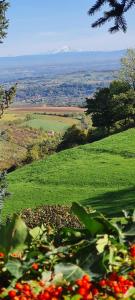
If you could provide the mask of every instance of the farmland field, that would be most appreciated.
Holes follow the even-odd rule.
[[[15,110],[11,109],[6,112],[3,117],[0,121],[0,133],[1,131],[0,140],[0,170],[10,169],[13,165],[21,165],[21,162],[26,159],[27,149],[29,145],[35,144],[43,141],[47,139],[48,131],[53,131],[57,134],[63,135],[66,129],[74,124],[79,124],[80,120],[78,118],[78,114],[77,108],[72,111],[70,107],[68,112],[70,113],[66,112],[66,117],[64,117],[64,112],[58,110],[54,111],[48,112],[49,115],[44,114],[44,112],[40,111],[33,111],[25,107],[25,111],[22,111],[17,108]],[[82,115],[82,109],[81,112]]]
[[[16,112],[20,113],[18,112],[37,112],[54,113],[68,113],[66,112],[75,113],[73,112],[77,113],[81,113],[84,112],[84,109],[79,107],[65,106],[55,106],[39,105],[20,105],[16,106],[12,106],[14,107],[10,108],[10,111]]]
[[[42,116],[38,115],[34,115],[32,120],[27,121],[23,123],[22,122],[22,126],[26,127],[30,127],[40,129],[42,128],[43,130],[48,131],[53,130],[57,132],[62,132],[64,131],[74,124],[80,123],[79,122],[79,121],[75,119],[68,117],[56,116],[52,115],[50,116],[46,115]]]
[[[9,189],[11,196],[6,202],[3,212],[3,216],[18,211],[27,207],[36,207],[45,204],[69,204],[73,201],[81,201],[81,203],[87,204],[110,214],[118,212],[122,209],[134,208],[135,183],[135,129],[131,129],[124,132],[109,137],[97,142],[78,147],[55,154],[51,156],[46,160],[39,161],[15,171],[8,175]]]

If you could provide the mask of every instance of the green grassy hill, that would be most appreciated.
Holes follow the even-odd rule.
[[[8,175],[9,186],[9,190],[11,193],[11,197],[6,203],[3,212],[4,215],[18,211],[27,207],[35,207],[44,204],[69,204],[73,201],[80,201],[85,204],[89,204],[105,212],[113,213],[119,211],[120,209],[133,208],[135,205],[135,129],[131,129],[121,133],[109,137],[100,141],[61,152],[50,157],[46,160],[39,161],[19,169]]]

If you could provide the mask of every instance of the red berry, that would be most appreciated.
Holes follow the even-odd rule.
[[[114,287],[114,292],[116,293],[120,293],[120,288],[117,286]]]
[[[16,291],[14,290],[12,290],[8,292],[8,296],[11,298],[14,298],[16,295]]]
[[[99,285],[102,287],[104,287],[108,284],[107,283],[105,279],[103,279],[99,281]]]
[[[23,290],[25,291],[29,291],[30,289],[29,283],[28,285],[27,283],[23,285]]]
[[[87,275],[84,275],[82,279],[88,281],[90,281],[90,279],[89,275],[85,274]]]
[[[49,293],[48,292],[44,292],[43,297],[44,300],[50,300],[51,298]]]
[[[0,252],[0,258],[3,258],[5,255],[3,252]]]
[[[76,283],[78,286],[82,286],[82,281],[83,280],[79,279],[77,281],[76,279]]]
[[[36,271],[39,269],[39,264],[37,263],[33,263],[32,265],[32,269]]]
[[[25,296],[30,297],[31,295],[31,291],[29,290],[25,290],[27,291],[24,291]]]
[[[123,276],[119,276],[118,280],[120,281],[118,282],[122,282],[121,283],[125,281],[125,278]]]
[[[16,283],[15,288],[20,291],[23,289],[23,285],[20,283]]]
[[[19,300],[27,300],[27,297],[23,296],[19,297]]]
[[[99,292],[97,288],[95,288],[92,290],[92,294],[95,296],[99,294]]]
[[[130,249],[130,253],[132,257],[135,257],[135,244],[133,244]]]
[[[12,299],[15,300],[20,300],[20,297],[18,296],[16,296]]]
[[[85,288],[81,287],[78,289],[78,294],[82,295],[80,296],[85,296],[86,295],[86,291]]]

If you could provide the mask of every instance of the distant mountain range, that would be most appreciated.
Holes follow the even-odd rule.
[[[54,53],[43,54],[35,55],[30,55],[11,57],[0,57],[0,68],[7,67],[5,68],[16,67],[21,67],[42,66],[48,66],[69,65],[80,65],[91,67],[97,69],[100,65],[100,68],[115,69],[119,68],[120,60],[124,54],[125,56],[126,50],[120,50],[118,51],[85,51],[65,51]]]

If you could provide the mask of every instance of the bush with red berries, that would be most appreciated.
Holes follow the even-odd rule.
[[[80,299],[84,300],[105,299],[134,299],[135,285],[135,270],[125,276],[116,274],[116,272],[109,275],[105,278],[98,281],[92,281],[87,274],[81,278],[75,281],[71,285],[70,281],[64,281],[58,284],[51,283],[43,281],[19,282],[16,283],[13,289],[9,289],[9,292],[5,288],[1,289],[1,298],[5,299],[18,300],[31,300],[29,299],[36,300],[61,300],[63,299],[68,300],[70,299],[75,300]]]
[[[81,300],[92,300],[135,299],[135,249],[134,214],[128,213],[120,217],[109,219],[105,216],[88,211],[76,203],[73,203],[72,210],[83,224],[82,228],[77,229],[69,228],[62,228],[58,230],[54,228],[41,226],[30,229],[19,216],[15,216],[4,225],[0,226],[0,299],[15,300]]]

